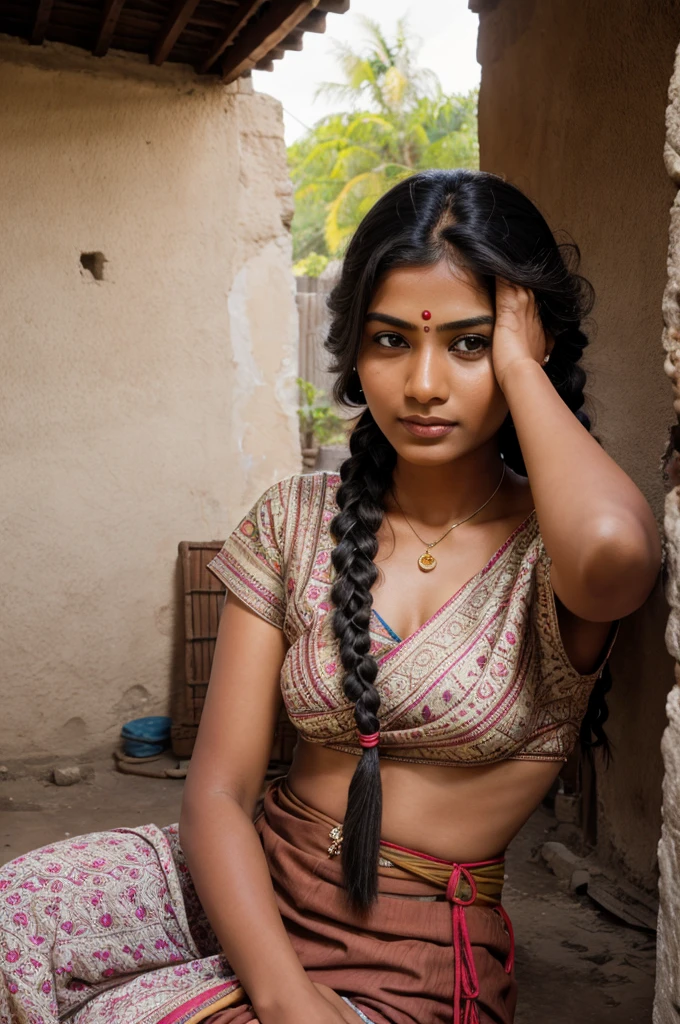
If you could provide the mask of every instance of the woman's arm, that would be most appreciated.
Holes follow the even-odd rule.
[[[587,431],[557,393],[541,366],[547,343],[537,312],[533,293],[498,279],[495,323],[492,346],[495,373],[510,409],[524,459],[546,549],[552,560],[551,579],[555,593],[572,613],[590,621],[609,621],[626,616],[642,605],[654,586],[661,563],[660,535],[651,509],[637,486]]]
[[[308,978],[290,942],[278,910],[264,853],[251,818],[261,791],[270,754],[274,729],[281,703],[279,678],[286,645],[281,630],[262,619],[230,593],[219,626],[210,683],[187,779],[180,820],[180,837],[196,890],[226,956],[242,984],[262,1024],[299,1024],[301,1018],[333,1024],[352,1018],[332,1007]]]

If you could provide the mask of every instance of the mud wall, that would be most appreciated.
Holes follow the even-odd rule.
[[[3,695],[0,760],[32,754],[79,753],[111,742],[130,716],[167,712],[172,683],[181,672],[177,542],[222,538],[263,488],[301,465],[296,417],[297,324],[289,229],[293,209],[279,104],[241,82],[226,87],[176,67],[151,68],[146,60],[112,54],[100,60],[57,45],[38,48],[0,39],[0,189],[4,224],[0,240],[0,479],[0,675]]]

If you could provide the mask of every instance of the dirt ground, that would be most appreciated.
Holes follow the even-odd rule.
[[[556,821],[550,812],[540,807],[509,848],[504,902],[514,924],[517,943],[517,973],[520,995],[516,1024],[645,1024],[652,1020],[655,938],[652,933],[629,928],[596,907],[586,895],[577,896],[567,893],[536,853],[543,842],[555,838]],[[52,783],[28,777],[0,781],[0,864],[38,846],[66,837],[111,827],[154,822],[160,826],[178,820],[182,781],[144,778],[117,773],[106,760],[95,765],[93,778],[70,787],[57,787]]]

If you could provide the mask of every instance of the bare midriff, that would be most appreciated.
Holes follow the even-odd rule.
[[[500,855],[543,799],[563,765],[564,761],[533,761],[507,760],[491,765],[463,767],[446,767],[381,759],[383,803],[381,836],[387,841],[454,862],[468,862],[490,859]],[[288,778],[291,789],[304,802],[340,822],[344,819],[349,784],[357,764],[357,757],[299,739]]]

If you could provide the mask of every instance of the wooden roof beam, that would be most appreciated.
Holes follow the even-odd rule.
[[[319,10],[314,10],[299,24],[298,28],[303,31],[323,34],[326,29],[326,13]]]
[[[320,0],[318,6],[318,10],[322,12],[342,14],[347,12],[350,8],[350,4],[351,0]]]
[[[195,15],[191,19],[192,26],[198,26],[224,30],[224,19],[219,20],[214,17],[204,15],[200,13]]]
[[[176,0],[152,49],[150,58],[151,64],[160,65],[166,60],[184,29],[191,18],[200,0]]]
[[[106,0],[99,31],[97,39],[92,51],[95,56],[102,57],[108,52],[125,0]]]
[[[246,27],[249,20],[265,0],[246,0],[243,6],[239,7],[234,16],[227,24],[222,33],[217,39],[208,55],[196,70],[200,73],[206,73],[219,58],[226,49],[235,39],[238,34]]]
[[[284,50],[303,51],[303,32],[299,30],[295,30],[287,35],[279,44]]]
[[[277,0],[277,4],[272,4],[261,17],[247,25],[224,56],[222,60],[222,78],[227,83],[232,82],[246,71],[250,70],[268,53],[286,39],[318,4],[319,0]]]
[[[53,0],[40,0],[36,14],[30,42],[34,45],[39,45],[43,43],[48,25],[53,4]]]

